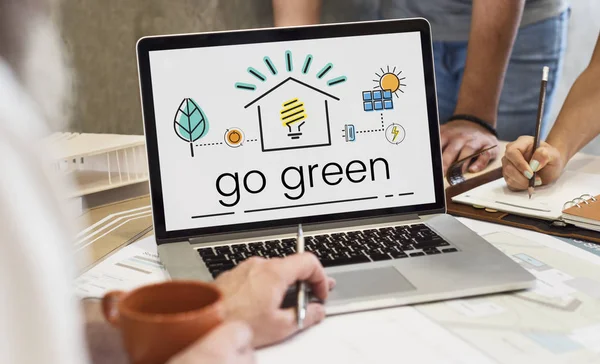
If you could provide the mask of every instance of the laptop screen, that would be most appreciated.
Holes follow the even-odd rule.
[[[165,228],[169,231],[221,227],[308,217],[337,216],[359,211],[389,211],[384,209],[437,203],[434,182],[434,161],[430,138],[430,126],[428,110],[421,32],[411,32],[353,36],[160,50],[149,51],[149,60]]]

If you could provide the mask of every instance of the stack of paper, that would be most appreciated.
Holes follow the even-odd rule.
[[[157,254],[157,247],[153,236],[141,240],[120,250],[85,273],[78,278],[75,283],[77,295],[82,298],[89,297],[95,297],[99,298],[103,297],[106,292],[113,290],[120,290],[127,291],[148,284],[160,282],[170,279],[169,275],[161,263]]]

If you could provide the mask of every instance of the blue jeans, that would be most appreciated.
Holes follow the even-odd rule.
[[[533,135],[535,131],[541,76],[543,66],[550,66],[550,72],[547,87],[547,96],[542,125],[542,135],[546,136],[549,122],[548,116],[551,111],[552,101],[561,71],[566,47],[569,9],[558,16],[520,28],[511,55],[500,99],[497,123],[498,139],[512,141],[522,135]],[[433,42],[440,122],[445,123],[453,114],[456,106],[458,93],[464,71],[467,51],[467,42]]]

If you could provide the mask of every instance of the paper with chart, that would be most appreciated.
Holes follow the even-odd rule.
[[[329,318],[317,327],[281,345],[260,351],[258,355],[259,363],[280,363],[285,356],[285,361],[291,363],[321,362],[368,363],[426,362],[433,363],[600,363],[600,257],[550,237],[535,234],[541,241],[535,242],[507,232],[499,232],[483,236],[489,241],[538,278],[536,289],[512,294],[503,294],[345,315]]]
[[[537,286],[532,290],[511,295],[507,294],[417,306],[417,310],[472,346],[484,352],[499,363],[563,363],[600,363],[600,258],[589,254],[590,259],[581,259],[577,256],[585,253],[572,246],[564,246],[558,251],[552,246],[531,241],[509,233],[494,233],[484,237],[538,278]],[[564,244],[555,239],[550,239],[555,244]],[[574,251],[573,255],[565,252]]]
[[[566,238],[558,237],[556,238],[564,242],[577,247],[600,257],[600,245],[598,244],[593,243],[581,240]]]
[[[102,297],[107,292],[113,290],[122,290],[127,291],[143,285],[163,281],[170,278],[167,272],[161,263],[158,256],[154,236],[150,236],[120,250],[103,261],[80,276],[75,282],[76,294],[80,297]]]
[[[559,180],[552,185],[537,187],[530,201],[527,195],[527,191],[515,192],[509,190],[503,178],[485,184],[452,198],[454,202],[472,205],[479,205],[513,214],[549,220],[559,220],[562,215],[563,205],[567,202],[586,194],[597,195],[600,191],[600,175],[577,172],[565,171]]]

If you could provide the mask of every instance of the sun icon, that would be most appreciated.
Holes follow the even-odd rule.
[[[398,92],[404,93],[403,88],[407,86],[401,82],[406,78],[404,77],[400,77],[402,71],[396,72],[396,66],[390,72],[390,68],[391,67],[387,66],[387,71],[380,67],[381,73],[380,75],[377,71],[375,75],[380,79],[372,80],[378,84],[373,89],[389,90],[397,96],[395,97],[399,97]]]

